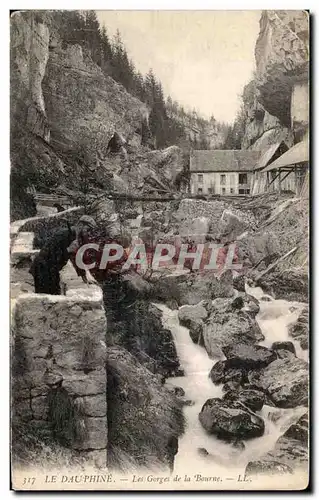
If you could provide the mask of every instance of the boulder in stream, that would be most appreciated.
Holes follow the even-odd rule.
[[[291,269],[277,270],[273,270],[256,279],[256,285],[261,287],[265,292],[270,294],[276,299],[282,299],[301,302],[308,302],[309,282],[308,274],[304,269],[290,268]]]
[[[293,338],[299,342],[302,349],[308,349],[309,326],[309,316],[308,305],[302,311],[297,320],[297,322],[289,327],[289,335]]]
[[[241,294],[242,297],[244,302],[243,310],[250,314],[254,319],[259,312],[260,310],[259,302],[256,298],[249,294],[245,293],[246,294]]]
[[[202,331],[203,333],[203,327],[204,321],[208,315],[207,308],[207,301],[203,301],[198,304],[194,305],[185,305],[180,307],[178,313],[178,317],[181,325],[189,329],[190,336],[194,343],[204,345]]]
[[[225,384],[236,384],[236,386],[240,386],[246,379],[247,376],[244,369],[238,368],[229,368],[227,365],[227,360],[222,360],[215,363],[210,371],[209,376],[213,383],[217,385],[222,383]]]
[[[227,281],[221,279],[219,280],[215,275],[206,273],[185,273],[181,274],[162,276],[154,285],[153,295],[155,300],[167,302],[168,300],[175,299],[179,306],[186,305],[195,305],[203,301],[210,301],[219,297],[232,297],[234,294],[233,285]]]
[[[242,303],[244,307],[244,300],[240,305],[238,299],[243,299],[240,297],[235,299],[223,299],[219,298],[212,301],[212,309],[210,314],[204,325],[203,332],[203,338],[205,347],[209,355],[214,358],[223,356],[222,349],[226,345],[244,343],[250,345],[265,340],[257,321],[249,314],[239,307]]]
[[[206,401],[199,415],[199,420],[206,431],[210,434],[214,434],[219,438],[228,441],[248,439],[263,436],[265,428],[263,419],[252,412],[246,406],[239,402],[228,401],[220,398],[213,398]]]
[[[308,415],[306,411],[296,423],[291,425],[288,429],[277,441],[273,449],[266,453],[256,461],[249,462],[246,468],[246,475],[248,476],[264,474],[271,475],[277,474],[292,473],[297,470],[299,474],[307,471],[308,467]]]
[[[184,305],[179,308],[178,315],[179,320],[181,325],[189,328],[191,323],[193,322],[197,323],[202,324],[202,322],[208,315],[207,309],[205,307],[205,303],[203,301],[195,305]]]
[[[234,344],[223,347],[222,350],[227,359],[226,365],[226,369],[231,368],[243,368],[247,370],[251,370],[255,369],[264,368],[277,358],[277,356],[275,352],[263,346],[257,345],[251,345],[240,343],[238,344]]]
[[[248,374],[249,381],[265,393],[277,407],[284,408],[293,408],[297,406],[307,405],[308,399],[308,373],[309,367],[307,362],[296,357],[284,357],[286,358],[276,360],[271,363],[264,369],[260,371],[254,371]]]
[[[224,394],[223,399],[230,401],[239,401],[242,403],[254,412],[261,410],[264,404],[265,400],[265,396],[263,392],[258,390],[250,389],[242,389],[237,391],[229,391]]]
[[[271,349],[277,351],[281,350],[285,350],[290,352],[295,355],[296,355],[295,347],[293,343],[290,341],[277,341],[272,344]]]
[[[293,472],[292,468],[285,464],[281,462],[274,460],[261,460],[263,459],[249,462],[246,468],[245,473],[247,477],[264,475],[268,476],[273,475],[292,474]]]

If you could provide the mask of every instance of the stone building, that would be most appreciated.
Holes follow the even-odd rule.
[[[190,157],[190,186],[191,194],[220,195],[249,195],[251,192],[251,183],[253,174],[253,170],[257,163],[261,153],[257,151],[235,150],[192,150]]]

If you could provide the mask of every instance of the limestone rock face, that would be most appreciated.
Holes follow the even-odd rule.
[[[62,44],[58,34],[57,24],[61,21],[55,11],[27,11],[14,13],[11,17],[11,72],[11,136],[12,187],[13,191],[12,215],[15,219],[25,217],[29,212],[19,215],[19,191],[26,197],[24,190],[31,177],[33,185],[38,191],[57,188],[59,184],[81,190],[81,167],[81,156],[83,152],[89,156],[89,167],[85,175],[87,180],[93,185],[127,190],[127,182],[117,171],[123,167],[121,157],[117,170],[116,165],[117,158],[105,157],[108,141],[115,130],[125,137],[133,135],[143,122],[147,123],[149,110],[145,105],[126,91],[123,86],[117,83],[110,76],[105,76],[101,69],[93,62],[89,53],[78,45]]]
[[[309,14],[305,11],[298,11],[268,10],[262,12],[260,20],[260,30],[255,48],[256,70],[254,79],[244,88],[243,97],[245,116],[245,132],[242,142],[242,148],[265,152],[270,146],[283,141],[289,149],[295,142],[294,134],[299,136],[299,140],[307,129],[309,121],[308,112],[308,91],[307,84],[309,69]]]
[[[263,11],[260,21],[260,30],[255,49],[255,53],[257,68],[257,85],[259,92],[259,101],[269,113],[278,117],[283,125],[290,126],[290,101],[292,85],[297,81],[308,76],[309,46],[309,14],[305,11],[269,11]]]
[[[262,105],[259,101],[259,93],[256,80],[253,80],[245,86],[243,94],[243,101],[246,118],[245,123],[245,132],[242,141],[242,148],[257,151],[265,152],[271,145],[281,141],[284,141],[289,148],[293,143],[293,137],[291,131],[281,123],[279,118],[269,113]]]
[[[34,133],[48,141],[50,134],[47,119],[42,84],[47,62],[49,57],[49,37],[50,35],[48,27],[45,23],[39,21],[33,13],[29,12],[15,12],[11,18],[11,63],[13,66],[11,72],[11,110],[13,118],[19,120],[19,111],[23,105],[27,107],[27,116],[26,120],[28,128]],[[30,68],[30,50],[32,50],[32,60]],[[20,103],[25,96],[26,102]]]
[[[153,151],[149,152],[147,156],[146,160],[148,164],[156,169],[166,180],[174,182],[179,174],[184,170],[185,166],[185,160],[184,155],[182,149],[175,145],[167,148],[163,150]]]
[[[80,45],[68,45],[64,51],[60,46],[51,51],[46,70],[43,86],[46,98],[46,105],[49,124],[51,131],[51,141],[63,148],[72,149],[83,141],[89,140],[94,141],[104,139],[106,147],[114,129],[125,136],[140,126],[143,118],[148,114],[146,106],[126,92],[123,86],[117,83],[111,78],[104,75],[99,67],[95,65],[88,54],[84,53]]]

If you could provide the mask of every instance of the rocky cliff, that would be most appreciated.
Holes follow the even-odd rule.
[[[295,103],[296,86],[307,86],[309,67],[309,17],[307,11],[273,11],[269,10],[262,13],[260,21],[260,31],[255,48],[256,72],[253,80],[245,87],[243,96],[246,119],[245,135],[242,144],[243,148],[262,150],[268,146],[277,142],[279,137],[285,141],[288,147],[293,144],[297,126],[292,107]],[[303,123],[302,128],[306,128],[309,123]]]
[[[22,194],[26,192],[26,188],[32,186],[37,190],[46,192],[60,184],[76,186],[75,178],[79,179],[81,167],[79,160],[84,151],[91,158],[91,153],[105,150],[113,131],[117,131],[125,137],[140,137],[142,123],[148,120],[148,108],[141,102],[129,94],[122,86],[103,74],[101,70],[92,60],[89,53],[78,45],[62,43],[58,36],[57,23],[54,12],[42,11],[16,12],[11,18],[11,159],[12,166],[11,201],[13,209],[20,205],[13,218],[23,218],[34,213],[27,208],[31,201],[26,197],[24,206],[20,207]],[[93,171],[93,184],[99,184],[99,176]]]

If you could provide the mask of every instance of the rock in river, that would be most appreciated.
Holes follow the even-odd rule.
[[[279,342],[274,342],[271,347],[271,349],[276,351],[281,350],[285,350],[290,352],[296,355],[296,353],[295,348],[293,343],[289,341],[280,341],[282,342],[277,341]]]
[[[218,438],[230,441],[237,439],[248,439],[263,436],[265,427],[263,419],[252,412],[246,406],[239,402],[233,402],[218,398],[214,398],[206,401],[199,415],[199,420],[206,431],[210,434],[215,434]]]
[[[297,322],[289,327],[289,335],[299,342],[302,349],[308,349],[309,322],[309,314],[308,307],[305,307],[298,318]]]
[[[256,372],[251,372],[248,376],[250,382],[268,395],[271,400],[277,407],[284,408],[293,408],[297,406],[307,405],[308,399],[308,363],[301,359],[294,357],[284,357],[286,358],[276,360],[269,364],[264,370]]]
[[[179,323],[189,329],[190,335],[194,343],[198,344],[203,345],[202,333],[203,329],[203,322],[208,315],[207,309],[205,307],[207,301],[203,301],[195,305],[185,305],[180,307],[178,313]]]
[[[249,462],[246,469],[246,476],[265,474],[277,474],[292,473],[296,470],[300,473],[307,471],[308,465],[308,416],[306,412],[295,424],[291,425],[288,429],[277,441],[274,447],[256,461]]]
[[[245,371],[239,368],[229,368],[227,364],[227,360],[223,360],[215,363],[210,371],[209,376],[214,384],[218,385],[222,383],[225,384],[231,383],[232,384],[240,385],[243,383],[248,381]]]
[[[212,301],[212,309],[209,317],[206,321],[203,330],[203,338],[206,349],[209,355],[216,358],[222,356],[222,348],[228,345],[241,343],[250,344],[254,344],[265,339],[256,320],[238,306],[238,298],[234,300],[230,299],[219,299]]]
[[[178,317],[181,324],[182,325],[188,328],[191,320],[192,321],[200,322],[207,317],[208,313],[205,307],[205,302],[203,301],[195,305],[185,305],[180,307],[178,313]]]
[[[224,394],[223,399],[229,401],[239,401],[242,403],[254,412],[261,410],[264,404],[265,400],[265,396],[263,392],[258,390],[250,389],[242,389],[238,391],[229,391]]]
[[[277,358],[276,353],[272,350],[260,345],[250,345],[239,343],[241,344],[234,344],[223,347],[222,350],[227,359],[226,364],[227,368],[244,368],[247,370],[257,369],[266,367],[268,365]]]

